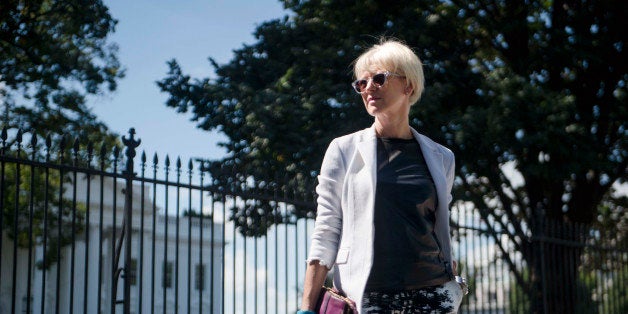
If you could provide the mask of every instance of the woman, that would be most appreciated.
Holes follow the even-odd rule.
[[[409,124],[409,107],[418,101],[423,90],[424,80],[421,62],[411,49],[400,42],[389,40],[373,46],[355,61],[354,74],[357,80],[351,85],[361,96],[367,112],[375,119],[370,128],[334,139],[326,152],[319,175],[317,216],[307,265],[302,303],[300,313],[309,313],[313,310],[328,271],[333,266],[334,286],[356,302],[359,313],[443,313],[456,312],[463,295],[462,289],[454,280],[455,267],[452,259],[449,229],[449,208],[454,177],[454,156],[452,152],[411,128]]]

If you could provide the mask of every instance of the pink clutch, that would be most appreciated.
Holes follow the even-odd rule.
[[[342,294],[337,290],[333,288],[323,287],[319,296],[316,308],[314,312],[324,314],[357,314],[357,310],[355,304],[356,303]]]

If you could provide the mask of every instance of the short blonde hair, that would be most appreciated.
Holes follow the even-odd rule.
[[[357,58],[354,65],[354,76],[357,80],[357,76],[364,72],[372,72],[375,67],[382,67],[388,71],[405,76],[407,85],[412,87],[413,91],[409,99],[411,105],[415,104],[419,100],[424,89],[424,77],[422,64],[418,56],[406,45],[398,41],[388,39],[374,45]]]

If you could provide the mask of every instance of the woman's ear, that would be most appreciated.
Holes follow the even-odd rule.
[[[407,85],[409,86],[406,86],[404,93],[407,95],[413,94],[412,93],[413,89],[411,85]]]

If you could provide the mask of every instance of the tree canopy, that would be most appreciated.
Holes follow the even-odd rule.
[[[36,1],[8,0],[0,2],[0,82],[4,85],[0,90],[0,104],[4,105],[2,122],[5,127],[19,127],[26,131],[37,130],[40,134],[45,131],[80,136],[84,139],[102,139],[104,135],[110,142],[113,140],[104,124],[98,120],[85,103],[85,97],[115,90],[117,82],[124,74],[117,57],[117,47],[113,44],[107,43],[107,36],[113,32],[117,21],[109,14],[108,9],[101,1],[84,1],[72,0],[66,1],[52,0]]]
[[[626,99],[627,61],[625,26],[626,3],[619,1],[592,2],[546,1],[494,1],[468,2],[464,1],[424,1],[410,4],[384,1],[349,2],[341,1],[284,1],[285,7],[293,12],[290,16],[264,23],[255,32],[257,43],[239,48],[229,63],[220,65],[210,59],[218,78],[193,79],[184,73],[175,60],[170,62],[170,72],[158,85],[170,95],[167,105],[181,112],[191,111],[200,129],[223,131],[229,139],[224,145],[230,154],[218,163],[229,166],[230,179],[268,183],[277,182],[277,173],[285,173],[291,184],[299,178],[314,178],[326,146],[332,138],[370,125],[372,119],[364,112],[360,99],[350,88],[352,60],[382,36],[392,36],[403,40],[416,50],[426,67],[426,90],[423,99],[412,108],[411,117],[414,126],[456,152],[458,168],[458,196],[493,210],[514,213],[513,220],[527,217],[531,208],[543,208],[549,216],[580,222],[591,222],[596,218],[597,206],[615,182],[625,180],[627,160]],[[511,182],[501,166],[510,161],[523,178],[523,182]],[[492,205],[484,202],[485,196],[496,197],[501,203]]]

